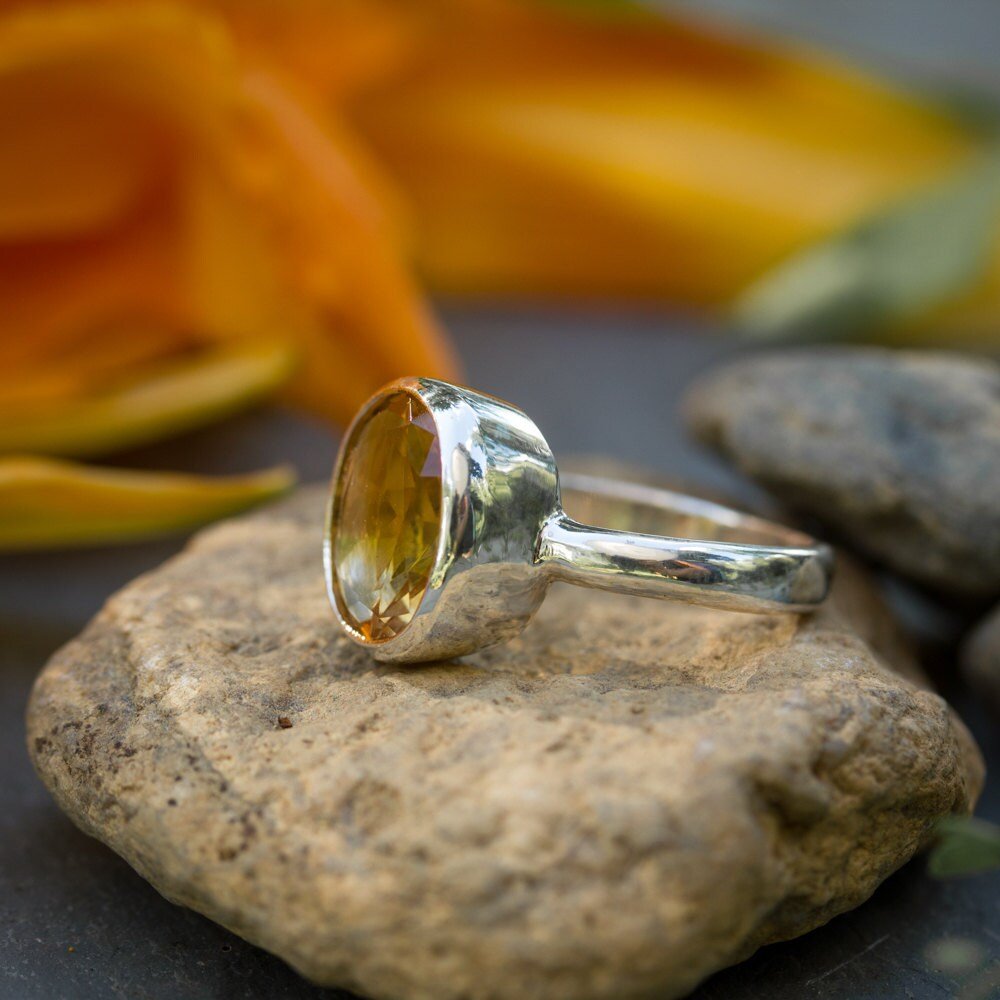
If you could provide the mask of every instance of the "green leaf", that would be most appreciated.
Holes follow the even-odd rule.
[[[939,840],[929,859],[929,872],[936,877],[944,877],[982,873],[1000,869],[1000,827],[976,818],[952,816],[941,821],[937,827]]]
[[[802,250],[749,287],[735,303],[734,320],[743,333],[756,339],[843,339],[859,337],[916,319],[961,294],[985,274],[995,242],[1000,208],[1000,156],[992,153],[961,172],[919,192],[858,223],[825,242]]]

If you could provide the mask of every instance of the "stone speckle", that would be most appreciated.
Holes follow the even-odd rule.
[[[194,908],[282,957],[315,981],[404,1000],[680,997],[704,977],[768,942],[801,934],[860,901],[925,843],[937,817],[969,808],[981,781],[981,763],[969,736],[939,697],[890,670],[885,658],[917,676],[863,575],[842,564],[833,601],[813,617],[737,615],[566,588],[552,592],[537,620],[517,641],[458,663],[394,668],[377,665],[340,635],[326,602],[318,557],[322,494],[308,491],[288,504],[207,530],[178,557],[118,593],[82,635],[57,654],[39,678],[29,710],[28,741],[37,769],[62,807],[85,830],[109,844],[170,899]]]
[[[936,352],[904,352],[865,348],[814,348],[759,355],[710,373],[694,386],[685,402],[687,419],[697,436],[787,503],[818,516],[856,547],[915,581],[946,592],[986,598],[1000,594],[1000,366],[991,360]]]

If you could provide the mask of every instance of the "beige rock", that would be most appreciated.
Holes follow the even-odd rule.
[[[538,1000],[681,996],[708,974],[746,956],[762,944],[802,933],[860,902],[923,845],[936,818],[969,807],[981,783],[981,763],[968,735],[939,697],[900,678],[873,648],[905,667],[906,655],[864,579],[842,566],[836,597],[821,613],[807,618],[728,614],[568,588],[552,593],[536,623],[516,642],[457,663],[414,668],[377,666],[339,634],[326,605],[318,557],[322,496],[312,491],[284,506],[206,531],[180,556],[118,593],[82,636],[58,653],[39,679],[29,711],[29,743],[38,770],[62,807],[83,829],[109,844],[170,899],[192,907],[287,960],[309,978],[387,998]]]

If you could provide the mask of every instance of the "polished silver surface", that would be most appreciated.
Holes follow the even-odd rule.
[[[409,377],[390,384],[367,403],[347,433],[335,470],[324,543],[326,582],[332,606],[348,634],[384,662],[418,662],[456,656],[510,639],[525,627],[555,580],[654,598],[678,600],[741,612],[803,612],[825,599],[832,567],[832,550],[805,535],[710,502],[650,486],[581,475],[560,477],[552,454],[537,426],[517,407],[484,394],[436,380]],[[401,390],[419,398],[432,414],[440,443],[442,470],[442,523],[435,565],[419,608],[406,628],[393,638],[375,642],[366,639],[347,623],[338,603],[333,547],[335,497],[346,447],[359,423],[384,396]]]

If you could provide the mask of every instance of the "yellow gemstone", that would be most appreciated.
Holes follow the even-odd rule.
[[[343,462],[336,494],[333,557],[338,602],[343,616],[365,638],[376,642],[397,636],[408,625],[422,601],[435,561],[440,531],[442,492],[440,447],[431,414],[419,400],[401,391],[384,399],[355,433]]]

